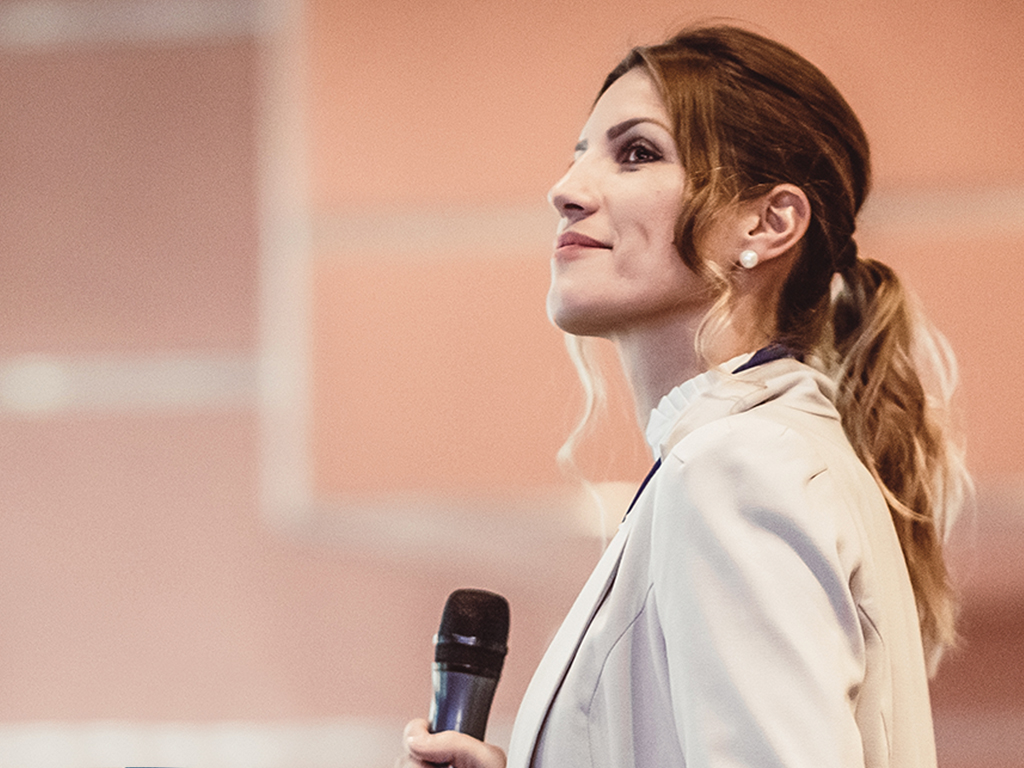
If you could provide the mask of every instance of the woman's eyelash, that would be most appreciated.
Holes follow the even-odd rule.
[[[622,151],[620,156],[622,162],[629,164],[641,164],[660,160],[662,156],[658,151],[645,142],[634,142],[625,146]]]

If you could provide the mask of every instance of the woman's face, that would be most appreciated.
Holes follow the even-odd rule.
[[[681,209],[686,178],[671,131],[671,122],[653,82],[643,69],[633,69],[620,78],[601,96],[582,131],[571,167],[549,192],[549,199],[561,216],[552,264],[552,280],[547,301],[548,315],[561,330],[580,335],[614,337],[647,324],[659,324],[708,304],[706,284],[684,264],[674,245],[674,231]]]

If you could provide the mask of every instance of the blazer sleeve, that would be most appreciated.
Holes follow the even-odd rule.
[[[864,650],[856,606],[849,585],[859,557],[844,495],[809,442],[791,429],[761,417],[743,414],[719,420],[688,435],[666,458],[655,491],[651,549],[654,600],[664,641],[673,713],[688,768],[862,768],[865,760],[853,710],[857,692],[864,675]]]

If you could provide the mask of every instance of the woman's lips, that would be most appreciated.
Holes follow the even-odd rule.
[[[574,253],[584,249],[609,249],[610,245],[583,234],[576,232],[569,231],[562,234],[557,238],[555,254],[559,257],[569,257]]]

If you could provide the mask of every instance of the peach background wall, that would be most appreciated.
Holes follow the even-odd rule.
[[[1016,53],[1024,27],[1024,7],[1012,1],[836,2],[545,2],[270,0],[0,0],[0,742],[0,765],[378,766],[391,764],[403,721],[424,713],[429,697],[430,639],[449,590],[470,584],[500,591],[513,603],[511,650],[493,714],[492,736],[502,741],[530,673],[601,547],[594,514],[556,470],[553,455],[573,420],[580,397],[561,342],[542,312],[554,218],[542,196],[563,169],[598,83],[630,45],[659,39],[685,21],[710,16],[740,17],[797,48],[830,74],[862,119],[873,142],[877,182],[859,236],[862,253],[888,261],[904,275],[959,353],[971,464],[979,483],[979,507],[952,553],[965,594],[964,646],[943,668],[933,690],[942,768],[1024,766],[1023,542],[1024,412],[1020,407],[1024,202],[1024,64]],[[607,429],[619,446],[614,456],[590,451],[585,466],[615,494],[642,478],[646,460],[621,402]]]

